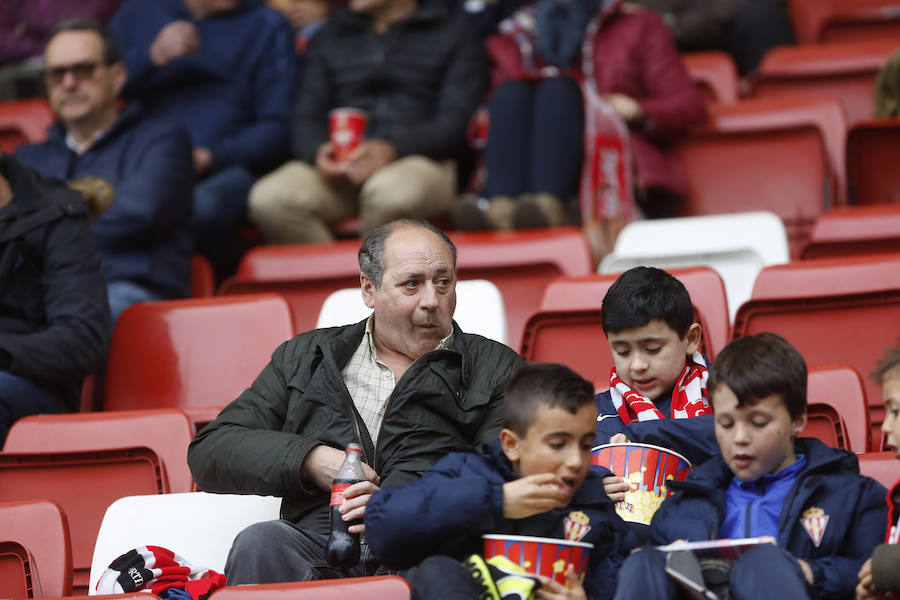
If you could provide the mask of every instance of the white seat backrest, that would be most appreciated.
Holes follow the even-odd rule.
[[[457,282],[457,304],[454,318],[464,332],[478,334],[506,345],[507,337],[505,307],[501,293],[494,283],[486,280],[466,280]],[[324,302],[318,318],[317,328],[336,326],[357,322],[371,314],[371,310],[365,305],[360,288],[345,288],[332,293]]]
[[[621,272],[639,265],[672,268],[705,265],[715,269],[723,279],[729,308],[730,317],[732,321],[740,305],[750,298],[756,277],[763,267],[774,264],[782,264],[789,261],[788,241],[783,222],[776,214],[766,211],[631,222],[622,230],[616,241],[614,250],[601,261],[598,272],[605,273]]]
[[[93,592],[102,574],[114,559],[130,550],[148,545],[164,547],[178,554],[195,566],[209,568],[223,574],[228,552],[236,535],[244,528],[256,522],[280,519],[281,498],[268,496],[216,494],[194,492],[123,497],[109,506],[101,523],[94,549],[91,566],[89,590]]]

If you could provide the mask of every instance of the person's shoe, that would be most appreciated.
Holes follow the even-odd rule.
[[[552,194],[543,193],[527,194],[520,197],[513,218],[513,224],[516,229],[522,229],[555,227],[561,225],[565,222],[565,210],[563,204],[559,198]]]
[[[454,229],[465,231],[483,231],[493,229],[486,210],[488,204],[486,199],[480,198],[470,194],[467,194],[460,197],[451,212]]]
[[[514,199],[508,196],[495,196],[490,199],[487,208],[488,219],[495,229],[502,230],[509,230],[513,229],[513,216],[516,209],[516,203]]]

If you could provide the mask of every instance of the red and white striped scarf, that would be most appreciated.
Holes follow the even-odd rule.
[[[709,371],[701,352],[695,352],[691,358],[692,362],[688,364],[673,389],[670,418],[687,418],[712,413],[706,386]],[[643,421],[667,418],[652,401],[634,390],[619,378],[614,365],[610,374],[610,393],[613,404],[624,424],[636,421]]]

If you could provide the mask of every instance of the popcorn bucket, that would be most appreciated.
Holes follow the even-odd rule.
[[[352,108],[335,108],[329,112],[330,140],[334,147],[334,161],[339,162],[344,162],[348,160],[351,153],[359,144],[363,137],[366,128],[368,117],[365,111]]]
[[[625,493],[625,500],[616,504],[616,512],[625,520],[649,525],[653,515],[661,503],[670,493],[665,483],[670,479],[684,480],[692,466],[686,458],[674,451],[664,448],[647,444],[627,443],[601,445],[592,449],[591,464],[605,467],[628,482],[631,489]]]
[[[573,565],[577,575],[583,580],[593,544],[554,538],[493,534],[483,534],[485,561],[501,555],[513,564],[532,574],[545,576],[563,585],[569,565]]]

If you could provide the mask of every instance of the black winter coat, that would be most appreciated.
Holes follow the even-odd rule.
[[[442,6],[424,3],[405,19],[393,24],[382,37],[375,32],[369,19],[349,11],[335,12],[313,38],[305,58],[304,75],[295,106],[292,129],[292,146],[295,157],[313,164],[318,147],[329,139],[328,112],[336,107],[354,107],[368,112],[367,139],[385,139],[393,142],[398,156],[422,155],[436,160],[454,158],[463,146],[468,122],[488,85],[487,61],[482,42],[461,19],[449,20]]]
[[[397,382],[386,409],[378,443],[374,445],[340,374],[363,338],[366,320],[354,325],[315,330],[297,336],[277,348],[267,366],[252,384],[194,439],[188,451],[188,461],[196,483],[205,491],[223,493],[250,493],[283,497],[281,517],[325,536],[329,530],[329,492],[306,485],[300,478],[300,466],[310,449],[322,443],[343,450],[351,441],[362,445],[365,461],[379,474],[381,487],[403,485],[412,481],[458,445],[472,445],[496,438],[500,431],[505,382],[521,360],[509,347],[476,335],[464,334],[455,323],[451,348],[432,351],[417,359]]]
[[[77,406],[80,383],[86,375],[99,369],[105,361],[111,330],[105,278],[90,229],[87,212],[78,193],[68,189],[62,182],[43,178],[4,153],[0,158],[0,172],[9,182],[13,192],[12,202],[0,210],[0,369],[45,385],[56,391],[74,410]]]

